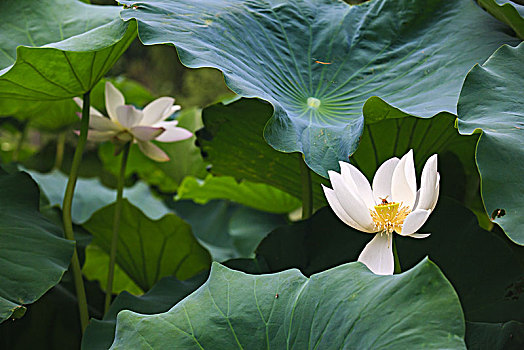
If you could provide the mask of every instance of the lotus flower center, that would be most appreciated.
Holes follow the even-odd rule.
[[[384,203],[374,206],[374,210],[370,208],[370,213],[376,230],[383,233],[390,234],[394,231],[401,232],[402,225],[405,219],[410,211],[408,207],[400,206],[400,203],[390,202],[392,203]]]

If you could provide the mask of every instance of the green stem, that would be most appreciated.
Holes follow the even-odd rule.
[[[77,179],[79,167],[82,159],[82,155],[87,139],[87,135],[89,124],[90,90],[83,97],[83,103],[80,133],[71,168],[63,202],[63,222],[65,237],[70,240],[75,241],[71,212],[73,197]],[[87,299],[83,281],[81,268],[76,245],[75,246],[71,262],[75,285],[80,317],[81,329],[83,333],[89,322],[89,317]]]
[[[300,160],[300,168],[302,184],[302,220],[307,219],[312,216],[313,210],[313,198],[312,189],[311,172],[309,168],[305,162],[302,154],[299,154]]]
[[[56,151],[54,167],[54,169],[60,169],[62,165],[65,147],[66,134],[65,132],[61,132],[58,136],[57,140]]]
[[[125,171],[131,143],[129,142],[124,146],[124,150],[122,153],[121,164],[117,187],[117,196],[113,220],[113,231],[110,252],[110,257],[106,290],[104,314],[108,312],[111,303],[114,274],[116,259],[120,221],[123,198],[123,191],[125,179]]]
[[[396,242],[396,238],[393,234],[392,240],[393,248],[392,246],[394,257],[394,273],[397,274],[402,273],[400,263],[397,251]]]
[[[13,161],[11,162],[18,162],[20,154],[22,151],[23,145],[27,136],[28,130],[28,123],[24,121],[23,126],[20,136],[19,135],[18,141],[16,147],[13,152],[11,160]]]

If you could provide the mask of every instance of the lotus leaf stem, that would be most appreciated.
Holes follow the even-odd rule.
[[[81,124],[80,133],[72,164],[66,189],[63,202],[63,225],[66,238],[73,241],[75,240],[72,219],[72,202],[80,165],[81,164],[83,151],[87,140],[87,135],[89,124],[90,90],[83,95],[82,119]],[[76,244],[75,246],[72,258],[71,263],[79,309],[81,328],[83,334],[89,322],[89,316],[87,300]]]
[[[302,183],[302,220],[307,219],[311,217],[313,212],[313,200],[312,189],[311,172],[309,168],[305,162],[301,153],[300,156],[300,168]]]
[[[117,187],[117,197],[114,211],[113,222],[113,231],[110,250],[110,256],[106,289],[104,313],[107,313],[111,304],[114,275],[116,259],[120,221],[123,198],[123,191],[125,179],[125,171],[130,148],[131,143],[127,141],[122,153],[121,164]]]
[[[61,132],[58,136],[57,140],[56,149],[56,151],[54,169],[60,169],[62,165],[63,161],[64,152],[65,148],[66,134],[65,132]]]
[[[394,274],[398,274],[402,272],[398,255],[397,251],[397,247],[396,238],[393,234],[392,240],[393,248],[392,246],[394,258]]]

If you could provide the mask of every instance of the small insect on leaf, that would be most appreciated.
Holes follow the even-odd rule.
[[[279,298],[279,294],[277,292],[275,295],[275,299],[278,299]]]
[[[505,215],[506,215],[506,213],[505,209],[496,209],[492,212],[491,217],[492,221],[493,220],[497,218],[499,218]]]
[[[316,60],[315,59],[315,63],[325,65],[329,65],[333,63],[328,62],[324,62]]]

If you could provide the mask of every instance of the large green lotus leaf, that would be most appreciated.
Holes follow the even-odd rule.
[[[0,5],[0,32],[5,33],[0,40],[0,97],[0,115],[7,115],[28,107],[28,100],[59,100],[81,95],[93,88],[98,81],[112,66],[136,36],[135,24],[124,23],[119,17],[119,6],[95,6],[72,0],[44,0],[37,3],[29,0],[20,1],[3,1]]]
[[[85,249],[85,263],[82,269],[84,275],[91,281],[99,281],[101,287],[107,284],[108,269],[110,258],[107,251],[94,244],[90,244]],[[132,278],[127,275],[125,271],[122,270],[119,265],[115,265],[114,277],[112,291],[114,294],[118,294],[124,291],[126,291],[134,295],[139,295],[144,294],[144,290],[135,283]]]
[[[120,222],[119,239],[116,262],[120,269],[143,291],[147,291],[163,277],[172,275],[182,280],[189,278],[204,270],[209,269],[210,255],[198,242],[192,234],[190,225],[185,222],[174,214],[168,214],[156,221],[149,219],[144,213],[124,199]],[[112,224],[115,203],[98,210],[83,226],[94,236],[91,245],[99,247],[108,255],[110,249],[112,234]],[[87,254],[85,272],[88,278],[98,278],[102,286],[105,286],[107,278],[107,266],[104,274],[99,271],[92,276],[92,270],[101,268],[91,264],[101,261],[97,255],[94,262],[90,262],[89,248]],[[121,286],[120,281],[116,286]]]
[[[95,178],[91,179],[83,178],[78,178],[72,205],[72,218],[74,223],[81,224],[85,223],[91,216],[94,212],[116,200],[116,191],[103,186],[99,179]],[[154,197],[147,185],[142,182],[139,182],[130,188],[125,188],[123,196],[128,199],[131,203],[139,208],[151,219],[158,219],[170,212],[169,209],[164,205],[162,201]],[[68,177],[59,171],[55,170],[49,173],[41,173],[34,171],[25,169],[38,184],[49,201],[51,206],[62,206],[63,198],[67,184]]]
[[[263,238],[277,227],[287,225],[286,219],[283,215],[279,215],[263,212],[249,208],[225,200],[214,200],[202,205],[186,200],[171,202],[171,207],[179,217],[190,224],[193,232],[200,242],[211,254],[214,261],[220,262],[235,258],[248,258],[253,256],[255,249]]]
[[[24,304],[32,303],[41,297],[45,292],[58,283],[67,269],[73,252],[73,242],[63,239],[61,230],[42,216],[39,212],[39,193],[38,188],[29,175],[22,173],[17,173],[10,175],[0,175],[0,323],[11,317],[17,318],[22,316],[25,310]]]
[[[104,316],[102,320],[92,319],[82,340],[82,349],[87,350],[109,349],[114,340],[117,315],[121,310],[129,310],[145,314],[154,314],[168,311],[172,307],[177,303],[195,290],[205,282],[208,274],[200,274],[185,281],[180,281],[173,277],[166,277],[159,281],[152,289],[142,296],[138,297],[125,292],[118,295],[112,303],[110,309]]]
[[[253,349],[330,348],[387,349],[395,348],[464,349],[464,324],[461,307],[453,288],[434,264],[427,259],[413,269],[397,276],[376,276],[360,263],[346,264],[307,278],[295,269],[268,275],[251,275],[229,269],[214,262],[208,281],[196,291],[165,313],[154,315],[142,315],[124,310],[118,314],[115,341],[110,349],[162,349],[167,348],[200,349]]]
[[[288,213],[300,207],[301,203],[298,199],[285,192],[268,185],[246,181],[238,182],[232,177],[216,177],[209,175],[203,181],[193,177],[186,177],[181,184],[177,192],[176,200],[190,199],[200,204],[204,204],[213,199],[227,199],[260,210],[275,213]]]
[[[466,320],[482,322],[505,322],[511,320],[524,321],[524,298],[519,294],[524,268],[519,260],[519,256],[524,256],[524,247],[518,254],[512,250],[511,243],[479,227],[474,215],[455,201],[442,196],[426,224],[418,231],[432,233],[427,239],[396,238],[401,265],[403,269],[412,267],[427,255],[436,262],[456,289],[463,306]],[[356,260],[364,247],[371,239],[373,235],[355,230],[342,223],[332,212],[329,207],[320,210],[308,220],[275,230],[262,241],[256,251],[257,257],[253,260],[233,260],[226,263],[230,267],[254,273],[263,273],[279,271],[294,267],[299,269],[308,276],[340,264]]]
[[[516,49],[505,45],[496,51],[484,65],[473,67],[466,77],[460,97],[458,108],[459,116],[458,123],[459,131],[464,134],[481,132],[482,134],[478,142],[476,160],[482,180],[482,196],[487,212],[493,214],[494,221],[502,227],[510,239],[519,244],[524,245],[524,207],[522,197],[524,189],[524,95],[519,93],[524,85],[524,71],[521,66],[524,61],[524,44],[520,44]]]
[[[337,160],[344,160],[356,150],[363,126],[362,107],[369,96],[380,96],[390,104],[412,115],[430,117],[442,111],[454,113],[464,76],[475,63],[482,62],[503,43],[517,44],[518,40],[508,35],[506,26],[485,12],[472,0],[374,0],[355,6],[333,0],[269,0],[264,2],[248,0],[183,0],[179,1],[156,0],[152,1],[121,1],[133,7],[122,12],[123,20],[137,19],[140,38],[145,44],[173,43],[177,48],[182,63],[192,68],[210,66],[223,71],[230,89],[243,97],[258,97],[268,101],[274,106],[274,113],[264,131],[265,138],[275,149],[286,152],[303,152],[308,165],[317,173],[325,176],[330,169],[338,169]]]
[[[205,127],[197,132],[197,141],[205,158],[212,164],[211,171],[214,175],[225,176],[231,176],[240,181],[245,180],[256,183],[263,183],[273,186],[298,198],[302,198],[302,189],[300,163],[300,153],[288,154],[276,151],[265,142],[262,135],[264,126],[271,113],[272,109],[268,104],[256,99],[242,99],[228,104],[219,103],[206,108],[202,111],[202,117]],[[320,183],[328,184],[328,181],[316,174],[312,173],[313,199],[316,209],[327,204]]]
[[[171,143],[158,143],[158,146],[164,150],[171,159],[167,162],[155,162],[144,155],[139,149],[137,145],[132,145],[126,170],[126,177],[135,173],[150,184],[157,186],[164,192],[175,192],[182,180],[187,176],[195,176],[201,178],[206,177],[206,165],[200,153],[200,151],[195,145],[195,136],[188,139]],[[179,122],[178,126],[185,128],[193,132],[200,128],[202,124],[201,119],[200,110],[192,108],[184,110],[180,112],[177,119]],[[112,173],[117,175],[120,167],[119,162],[115,162],[114,151],[114,147],[109,143],[105,143],[99,149],[99,155],[104,164],[104,167]]]
[[[496,18],[510,26],[521,39],[524,39],[524,8],[523,4],[520,5],[514,2],[506,0],[477,0],[480,5],[484,8]]]

